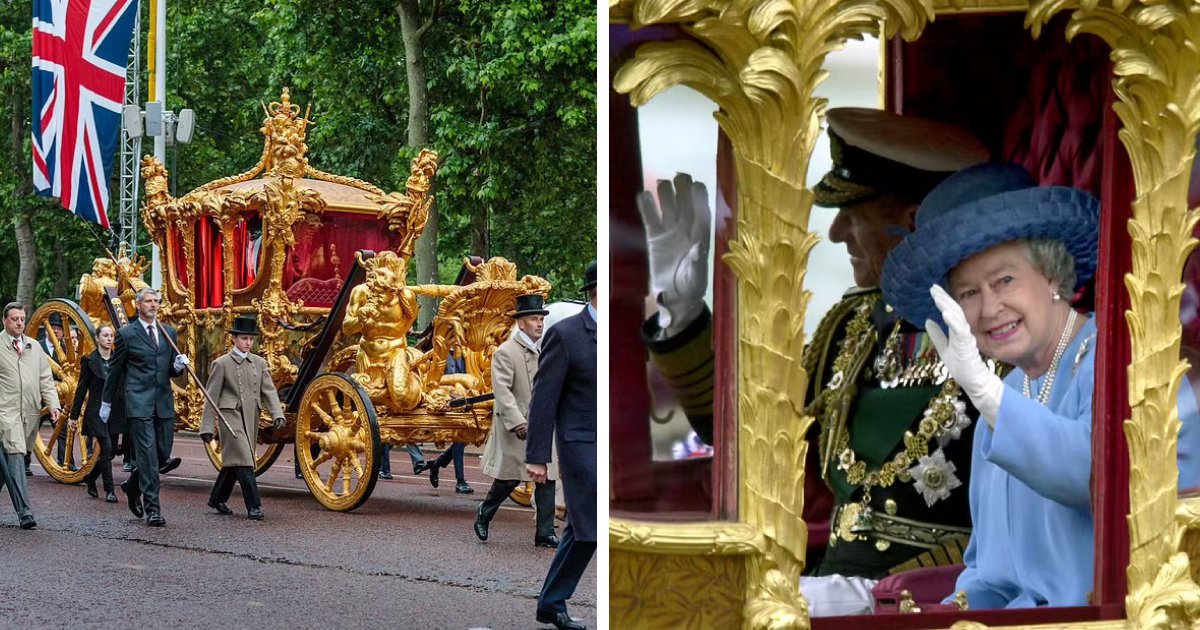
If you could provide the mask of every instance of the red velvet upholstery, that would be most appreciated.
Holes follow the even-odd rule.
[[[963,565],[945,566],[916,569],[889,576],[881,580],[872,590],[875,602],[875,613],[897,612],[901,592],[905,590],[909,591],[918,607],[925,611],[931,611],[941,607],[941,602],[953,593],[957,577],[964,569]],[[956,609],[952,606],[946,607],[951,610]]]

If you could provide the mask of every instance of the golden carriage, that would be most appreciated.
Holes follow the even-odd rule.
[[[312,494],[329,510],[351,511],[370,497],[379,471],[383,444],[484,442],[491,426],[491,358],[512,329],[511,315],[518,294],[548,294],[551,285],[537,276],[518,277],[515,265],[502,258],[467,261],[458,285],[407,285],[407,269],[433,200],[429,190],[438,167],[436,153],[424,149],[414,160],[405,191],[387,194],[367,182],[322,172],[308,165],[306,130],[310,122],[284,89],[281,100],[266,107],[264,153],[252,170],[204,185],[178,198],[169,197],[166,169],[152,157],[142,160],[146,197],[142,218],[161,256],[163,302],[159,317],[178,328],[179,350],[190,356],[202,380],[211,361],[229,349],[228,331],[236,315],[256,314],[262,331],[257,351],[267,360],[289,422],[277,431],[262,417],[255,469],[259,475],[275,461],[287,443],[294,443],[298,465]],[[145,261],[101,259],[82,283],[80,303],[58,298],[40,307],[29,320],[29,334],[49,338],[58,350],[54,368],[64,406],[72,401],[81,358],[96,347],[95,326],[133,316],[133,298]],[[64,419],[39,431],[36,455],[48,472],[58,481],[76,483],[95,465],[96,449],[69,427]],[[202,390],[190,381],[176,384],[177,429],[197,431],[205,403]],[[417,296],[441,298],[426,350],[408,342],[418,313]],[[443,374],[451,351],[465,359],[466,374]],[[71,457],[59,463],[53,444],[65,433]],[[219,468],[221,454],[219,440],[208,444],[209,459]]]

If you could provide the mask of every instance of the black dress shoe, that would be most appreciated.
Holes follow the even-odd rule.
[[[473,528],[476,535],[481,541],[487,541],[489,536],[489,521],[484,520],[482,513],[483,503],[481,502],[476,511],[476,518],[474,522]]]
[[[27,467],[26,466],[25,473],[26,477],[32,477],[33,473],[31,469]]]
[[[382,479],[387,480],[391,480],[394,478],[393,477],[392,473],[388,472],[380,472],[379,474],[379,478]]]
[[[174,470],[180,466],[181,462],[181,458],[169,458],[165,463],[161,464],[159,470],[159,474],[166,474]]]
[[[535,536],[535,547],[539,547],[558,548],[560,541],[558,537],[554,535],[548,536]]]
[[[110,491],[106,493],[105,499],[107,503],[117,503],[118,499],[115,493]]]
[[[218,514],[223,515],[231,515],[233,512],[227,505],[226,503],[209,500],[207,504],[209,507],[217,511]]]
[[[140,494],[131,492],[124,484],[121,484],[121,490],[126,495],[129,509],[135,517],[142,518],[144,514],[143,508],[141,504]]]
[[[437,488],[439,485],[439,468],[435,462],[431,464],[427,464],[426,469],[429,473],[429,481],[432,487]]]
[[[548,612],[538,611],[536,614],[536,620],[541,623],[550,624],[560,630],[586,630],[585,626],[571,618],[567,612]]]
[[[155,512],[151,512],[146,518],[147,525],[154,527],[161,527],[165,526],[166,522],[164,518],[159,513]]]
[[[20,518],[20,528],[24,530],[29,530],[37,527],[36,522],[32,516],[25,516]]]
[[[86,483],[87,489],[87,493],[90,497],[94,498],[98,498],[98,491],[94,482]]]
[[[418,475],[423,472],[427,469],[427,461],[422,461],[413,465],[413,474]]]
[[[475,492],[468,483],[462,480],[459,480],[456,485],[455,492],[461,494],[470,494]]]
[[[248,518],[251,520],[261,521],[264,520],[264,514],[260,508],[253,508],[248,511]]]

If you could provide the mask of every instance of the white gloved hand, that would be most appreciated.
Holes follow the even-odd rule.
[[[103,423],[107,424],[111,413],[111,403],[105,402],[101,402],[101,406],[99,412],[99,416]]]
[[[990,426],[994,428],[1004,389],[1002,380],[988,368],[980,356],[979,350],[964,313],[958,303],[939,285],[933,285],[929,291],[949,329],[949,340],[935,321],[926,320],[926,328],[931,342],[949,373],[961,387]]]
[[[190,361],[188,357],[183,354],[178,354],[174,360],[173,366],[173,370],[177,372],[183,370],[186,366],[190,365]]]
[[[709,207],[707,190],[704,184],[692,181],[689,175],[679,172],[672,183],[663,179],[658,182],[658,205],[650,192],[644,191],[638,194],[636,202],[646,228],[652,289],[659,303],[659,324],[669,337],[679,332],[698,317],[703,310],[708,281],[708,267],[712,213]]]

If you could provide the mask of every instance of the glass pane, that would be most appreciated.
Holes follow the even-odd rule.
[[[717,109],[714,103],[695,91],[685,87],[675,87],[664,92],[637,110],[642,164],[643,189],[654,194],[664,221],[670,221],[670,207],[657,194],[659,180],[672,180],[677,173],[687,173],[697,182],[705,183],[707,191],[706,209],[710,217],[716,205],[716,165],[718,127],[712,115]],[[686,379],[682,387],[673,387],[672,382],[682,380],[664,375],[664,369],[670,372],[671,368],[652,359],[647,360],[646,369],[651,398],[650,420],[652,460],[665,461],[712,456],[712,447],[693,428],[680,398],[687,398],[696,388],[705,389],[704,383],[697,385],[697,379]],[[713,309],[714,220],[710,222],[702,247],[709,252],[701,266],[704,275],[698,282],[703,285],[703,295],[698,299],[710,314]],[[711,391],[700,394],[708,408],[692,414],[703,417],[695,421],[711,425]],[[646,297],[645,317],[652,320],[659,309],[653,289]],[[703,366],[711,357],[700,360],[699,371],[711,375],[712,368]],[[708,434],[709,428],[700,427],[702,433]],[[698,317],[701,310],[698,306],[694,312]],[[696,374],[694,369],[686,369],[687,373]]]
[[[1195,249],[1188,258],[1183,271],[1184,293],[1182,298],[1180,316],[1182,327],[1181,355],[1190,363],[1190,369],[1181,385],[1179,395],[1179,413],[1181,424],[1178,447],[1180,464],[1179,491],[1181,495],[1192,497],[1200,496],[1200,329],[1200,256]],[[1188,208],[1200,207],[1200,159],[1193,162],[1188,197]],[[1200,237],[1200,226],[1192,232],[1194,236]],[[1200,138],[1196,143],[1200,147]]]

